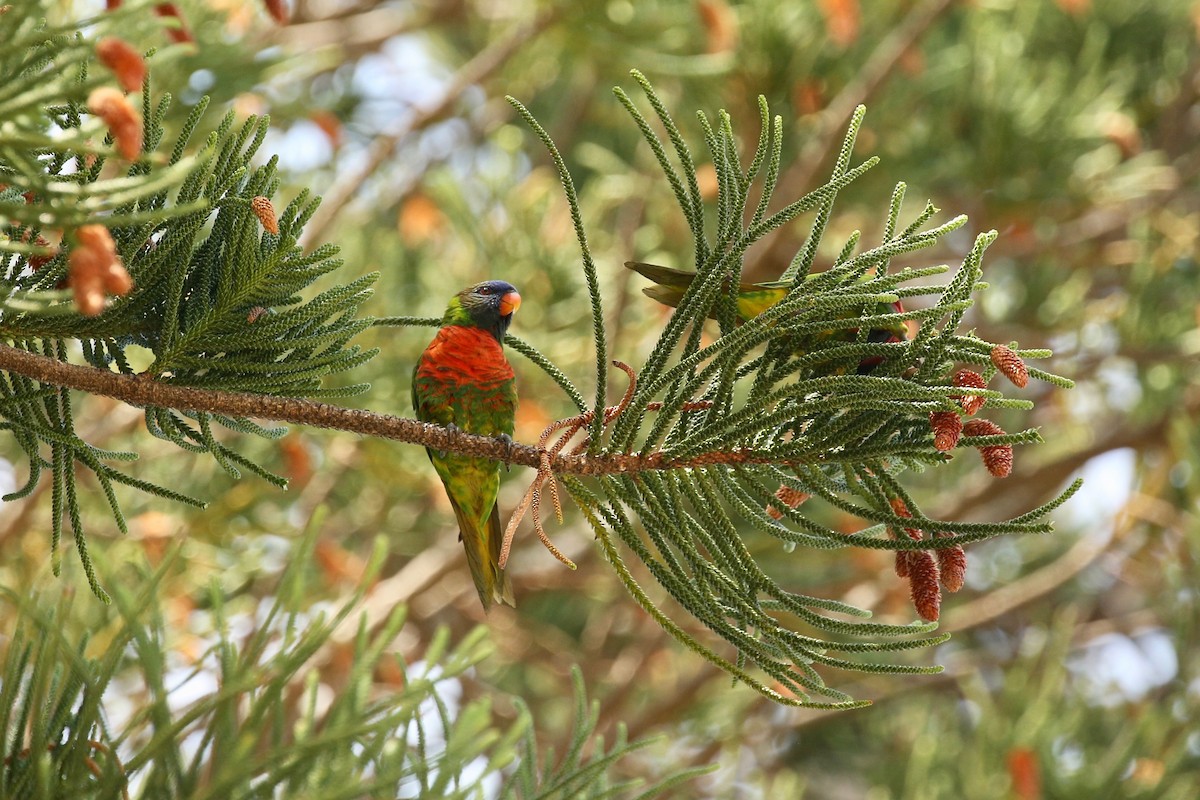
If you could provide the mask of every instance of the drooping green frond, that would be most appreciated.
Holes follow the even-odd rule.
[[[631,402],[612,425],[600,454],[628,454],[679,467],[563,481],[631,594],[679,641],[772,699],[791,704],[842,707],[856,703],[826,683],[821,668],[901,673],[937,670],[885,658],[884,654],[936,645],[935,624],[887,625],[853,619],[870,613],[781,586],[763,561],[762,534],[778,539],[783,559],[799,545],[821,549],[855,546],[901,552],[949,548],[1000,535],[1050,531],[1045,515],[1079,487],[1075,485],[1045,507],[1004,522],[969,523],[928,518],[898,480],[903,470],[941,465],[969,448],[999,448],[1042,441],[1038,431],[963,437],[951,453],[934,448],[930,412],[963,414],[953,372],[978,364],[986,381],[996,373],[989,360],[992,344],[958,330],[982,283],[982,256],[997,234],[982,233],[955,271],[943,265],[891,267],[892,259],[931,247],[968,222],[962,215],[937,225],[931,203],[909,224],[901,220],[906,187],[899,183],[889,202],[881,243],[865,248],[854,232],[823,269],[816,262],[838,193],[877,162],[852,163],[854,139],[866,110],[855,111],[828,182],[771,214],[768,210],[780,167],[781,122],[760,102],[762,129],[748,170],[744,171],[728,114],[698,120],[718,182],[715,215],[708,216],[694,187],[696,158],[647,80],[634,73],[667,136],[664,143],[633,100],[618,88],[617,95],[650,146],[692,231],[697,272],[676,286],[682,296],[638,376]],[[791,288],[780,302],[744,323],[735,318],[746,249],[805,212],[815,212],[809,236],[782,278]],[[634,577],[622,554],[631,554],[678,607],[726,643],[728,654],[688,632]],[[780,491],[826,503],[864,523],[852,536],[817,523],[804,505],[778,500]],[[971,391],[994,408],[1028,408],[1032,404],[991,387]],[[707,317],[717,319],[718,336],[705,345],[700,332]],[[1068,380],[1030,369],[1030,375],[1063,387]],[[894,533],[907,528],[925,531],[918,540]],[[754,180],[760,180],[755,208],[749,206]],[[1044,357],[1045,351],[1015,351],[1025,358]]]
[[[507,97],[509,102],[532,128],[550,152],[558,171],[561,184],[568,200],[575,232],[581,249],[583,272],[588,288],[592,318],[596,373],[596,398],[593,408],[594,416],[590,424],[591,438],[591,451],[596,452],[601,440],[603,413],[606,403],[607,377],[609,364],[604,315],[596,265],[592,258],[583,226],[582,216],[573,182],[565,163],[549,135],[523,105],[513,97]]]

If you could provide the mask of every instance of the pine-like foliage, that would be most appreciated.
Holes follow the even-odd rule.
[[[0,600],[18,619],[14,637],[5,643],[0,698],[0,795],[7,797],[116,798],[180,798],[360,797],[479,798],[490,783],[503,798],[652,797],[699,771],[683,771],[652,786],[610,780],[611,766],[654,740],[604,742],[596,736],[596,707],[590,708],[577,675],[576,715],[561,757],[537,744],[528,712],[518,702],[516,719],[500,724],[487,697],[460,702],[460,682],[491,652],[482,627],[452,646],[443,634],[418,664],[405,665],[391,649],[406,619],[405,607],[396,607],[382,626],[359,633],[350,646],[351,672],[332,700],[322,695],[329,687],[316,666],[335,629],[361,610],[362,597],[383,563],[387,545],[381,538],[358,591],[329,614],[315,614],[304,601],[319,516],[275,589],[275,599],[249,631],[232,632],[224,595],[215,586],[209,596],[214,632],[184,679],[166,653],[171,636],[158,595],[159,584],[178,566],[178,547],[153,574],[109,578],[115,607],[89,623],[99,634],[92,639],[69,633],[80,611],[67,593],[57,606],[5,590]],[[187,704],[177,697],[192,679],[216,682],[220,688]],[[385,666],[401,670],[401,682],[382,693],[375,691],[374,673]]]
[[[697,117],[719,185],[714,215],[701,199],[695,158],[667,110],[646,79],[635,72],[666,136],[665,143],[622,89],[616,94],[647,141],[672,188],[692,234],[696,273],[655,346],[609,430],[604,427],[608,361],[601,298],[570,176],[551,139],[519,102],[512,101],[554,156],[574,216],[593,308],[598,394],[590,416],[589,456],[629,456],[628,469],[608,470],[591,484],[569,475],[563,481],[629,591],[675,638],[767,696],[789,704],[854,704],[848,696],[826,684],[815,666],[878,672],[916,672],[929,668],[880,661],[883,653],[928,646],[943,639],[913,638],[934,628],[932,624],[895,625],[847,621],[870,612],[781,587],[745,545],[747,529],[779,539],[783,554],[802,546],[823,549],[853,546],[899,551],[953,548],[999,535],[1050,531],[1044,517],[1078,488],[1007,522],[969,523],[927,518],[898,481],[901,471],[944,463],[949,456],[934,446],[930,412],[959,413],[961,392],[950,378],[958,365],[977,365],[986,381],[996,373],[988,357],[994,346],[958,329],[981,284],[983,252],[997,234],[983,233],[946,283],[914,282],[951,272],[946,266],[889,270],[892,258],[928,247],[967,222],[964,216],[930,228],[936,209],[929,203],[913,221],[901,223],[905,185],[898,184],[886,212],[884,241],[863,250],[856,232],[828,270],[813,272],[817,250],[838,193],[877,163],[875,157],[851,167],[852,148],[865,109],[857,110],[827,183],[776,211],[769,211],[782,160],[782,121],[760,100],[761,134],[748,166],[743,166],[729,116],[722,111],[715,125],[702,113]],[[749,246],[806,212],[815,213],[811,234],[782,278],[792,284],[786,299],[742,325],[734,319],[742,260]],[[632,553],[675,602],[735,650],[731,660],[683,629],[638,583],[622,559]],[[852,536],[815,523],[803,511],[774,500],[779,487],[825,501],[868,526]],[[959,448],[1009,446],[1041,441],[1036,429],[1010,434],[963,437]],[[869,330],[916,321],[920,330],[909,340],[887,343],[868,342]],[[985,389],[976,392],[992,408],[1030,408],[1030,402]],[[925,297],[932,299],[913,310],[879,314],[879,304]],[[703,344],[703,319],[716,318],[720,336]],[[1071,382],[1038,369],[1031,376],[1065,387]],[[638,459],[651,456],[667,469],[640,469]],[[867,375],[854,368],[865,359],[883,359]],[[1017,350],[1023,358],[1046,358],[1048,350]],[[925,531],[925,538],[896,537],[896,530]]]
[[[348,342],[371,322],[355,315],[373,283],[374,275],[314,294],[307,287],[341,264],[331,244],[306,253],[297,245],[299,232],[319,202],[302,191],[278,215],[259,198],[270,198],[278,188],[274,158],[254,166],[269,121],[253,117],[238,121],[231,111],[203,143],[190,141],[207,105],[200,101],[172,142],[165,142],[162,123],[172,96],[153,92],[148,78],[141,89],[142,151],[131,164],[120,159],[104,121],[87,109],[90,92],[114,80],[93,61],[95,43],[72,30],[52,30],[37,13],[37,4],[17,4],[0,17],[0,184],[0,250],[5,299],[0,309],[0,334],[14,346],[64,360],[76,353],[92,366],[176,385],[298,396],[347,396],[366,387],[324,387],[324,376],[354,367],[373,356]],[[134,460],[136,454],[99,451],[75,435],[70,393],[9,374],[0,383],[0,415],[28,458],[29,478],[24,487],[4,497],[7,502],[28,495],[48,471],[53,484],[53,536],[56,547],[67,518],[94,591],[104,596],[91,571],[77,499],[76,466],[92,471],[105,494],[121,532],[127,530],[112,484],[122,483],[197,506],[203,501],[125,474],[109,462]],[[80,316],[67,291],[74,230],[97,223],[109,230],[134,287],[96,316]],[[145,410],[148,431],[191,452],[211,454],[233,476],[245,467],[278,485],[285,481],[214,438],[214,424],[270,437],[280,433],[245,420],[152,407]],[[143,3],[81,22],[79,27],[128,36],[151,19]]]
[[[549,373],[579,407],[588,433],[586,455],[602,466],[559,475],[626,587],[649,614],[688,647],[772,699],[791,704],[846,706],[855,701],[826,684],[817,667],[900,673],[935,669],[885,661],[883,654],[933,645],[932,624],[894,625],[858,621],[869,611],[781,586],[747,543],[751,530],[777,539],[780,552],[853,546],[897,551],[897,571],[910,576],[915,606],[926,620],[937,619],[939,599],[935,557],[988,537],[1050,531],[1044,517],[1075,490],[1006,522],[966,523],[928,518],[899,482],[901,472],[944,463],[955,443],[936,445],[930,414],[964,414],[964,392],[996,408],[1029,409],[1030,402],[954,381],[958,368],[975,367],[985,388],[998,369],[1024,375],[1023,359],[1047,357],[1047,350],[1003,350],[959,328],[982,283],[982,255],[996,234],[981,234],[954,274],[945,266],[891,268],[892,259],[929,247],[966,222],[963,216],[932,228],[933,205],[902,223],[904,184],[898,184],[886,209],[883,242],[864,250],[856,232],[824,271],[814,268],[837,195],[878,162],[850,163],[863,108],[856,112],[827,183],[772,212],[783,159],[782,121],[761,101],[758,143],[744,166],[729,115],[697,118],[718,185],[714,208],[701,198],[695,158],[660,98],[637,72],[665,139],[622,90],[616,93],[660,164],[691,233],[696,273],[622,403],[608,404],[610,354],[599,282],[570,175],[549,136],[521,104],[513,103],[555,157],[581,247],[595,341],[595,401],[589,409],[564,372],[523,344],[513,343]],[[4,276],[10,287],[0,326],[16,346],[64,360],[77,351],[90,365],[172,385],[306,397],[351,393],[364,388],[328,389],[320,382],[329,373],[352,368],[372,356],[349,343],[371,321],[354,316],[374,276],[306,297],[310,283],[339,264],[330,245],[305,254],[296,242],[316,203],[303,192],[276,217],[269,199],[278,189],[274,160],[253,166],[267,122],[229,116],[188,156],[205,104],[196,106],[167,150],[162,123],[169,100],[142,86],[143,148],[127,166],[106,147],[91,146],[106,127],[93,113],[90,44],[77,34],[51,31],[29,14],[0,16],[21,48],[5,50],[3,102],[14,120],[0,149],[0,169],[11,179],[0,209],[10,251]],[[113,483],[124,482],[189,503],[198,501],[121,473],[104,462],[133,455],[98,451],[75,435],[68,392],[9,374],[0,408],[31,464],[27,494],[47,469],[52,477],[55,544],[68,518],[94,591],[102,596],[84,546],[75,479],[76,463],[94,472],[123,531]],[[96,316],[81,317],[56,286],[73,279],[74,231],[86,223],[105,226],[134,285]],[[782,276],[790,291],[769,310],[739,324],[736,309],[743,258],[750,247],[807,212],[813,215],[811,233]],[[234,476],[243,467],[282,482],[214,437],[213,424],[269,436],[275,433],[245,419],[151,407],[145,415],[150,432],[189,451],[210,453]],[[986,420],[972,420],[956,447],[979,448],[988,471],[1001,475],[1011,468],[1012,446],[1041,440],[1036,429],[1007,434]],[[733,649],[727,656],[692,635],[643,588],[622,559],[631,552],[679,606]],[[775,501],[779,493],[821,500],[865,523],[852,537],[818,523],[793,503]],[[871,331],[916,326],[912,338],[878,342]],[[553,470],[544,463],[529,496],[536,518],[538,490]],[[63,237],[58,247],[35,245],[45,230]],[[1071,382],[1032,368],[1027,375],[1064,386]],[[702,332],[709,317],[717,322],[717,338],[707,343]],[[129,153],[111,120],[116,149]],[[395,325],[437,322],[397,317]]]

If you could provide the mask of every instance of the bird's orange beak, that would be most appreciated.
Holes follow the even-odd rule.
[[[508,316],[515,312],[519,307],[521,303],[521,296],[515,291],[507,293],[501,297],[499,309],[501,316]]]

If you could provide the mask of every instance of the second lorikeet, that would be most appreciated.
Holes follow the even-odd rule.
[[[642,289],[646,295],[669,306],[676,307],[694,278],[696,273],[640,262],[626,262],[625,266],[652,280],[655,285]],[[785,298],[791,286],[791,281],[752,283],[740,283],[736,301],[736,312],[739,322],[745,322],[757,316]],[[871,329],[866,339],[867,343],[891,343],[907,339],[907,329],[901,321],[889,326]],[[859,331],[855,328],[841,328],[814,335],[814,339],[833,337],[845,342],[855,342]],[[903,305],[899,301],[892,303],[879,303],[873,314],[903,313]],[[860,360],[857,369],[858,374],[867,374],[884,359],[876,356]],[[856,310],[853,316],[858,316],[860,312]]]
[[[412,394],[416,417],[422,421],[457,427],[462,431],[485,436],[512,437],[517,399],[513,372],[502,350],[502,340],[522,298],[508,282],[493,280],[480,283],[458,293],[450,301],[437,334],[420,357],[413,373]],[[498,564],[503,533],[497,503],[500,464],[493,460],[426,449],[444,486],[457,519],[472,576],[485,611],[495,602],[515,605],[509,580]]]

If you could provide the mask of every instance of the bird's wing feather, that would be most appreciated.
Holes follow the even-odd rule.
[[[642,262],[626,262],[625,266],[653,281],[654,285],[642,289],[644,294],[668,306],[677,307],[687,289],[695,278],[696,273]],[[743,320],[749,320],[781,300],[790,288],[792,283],[775,281],[760,284],[738,283],[737,315]]]

